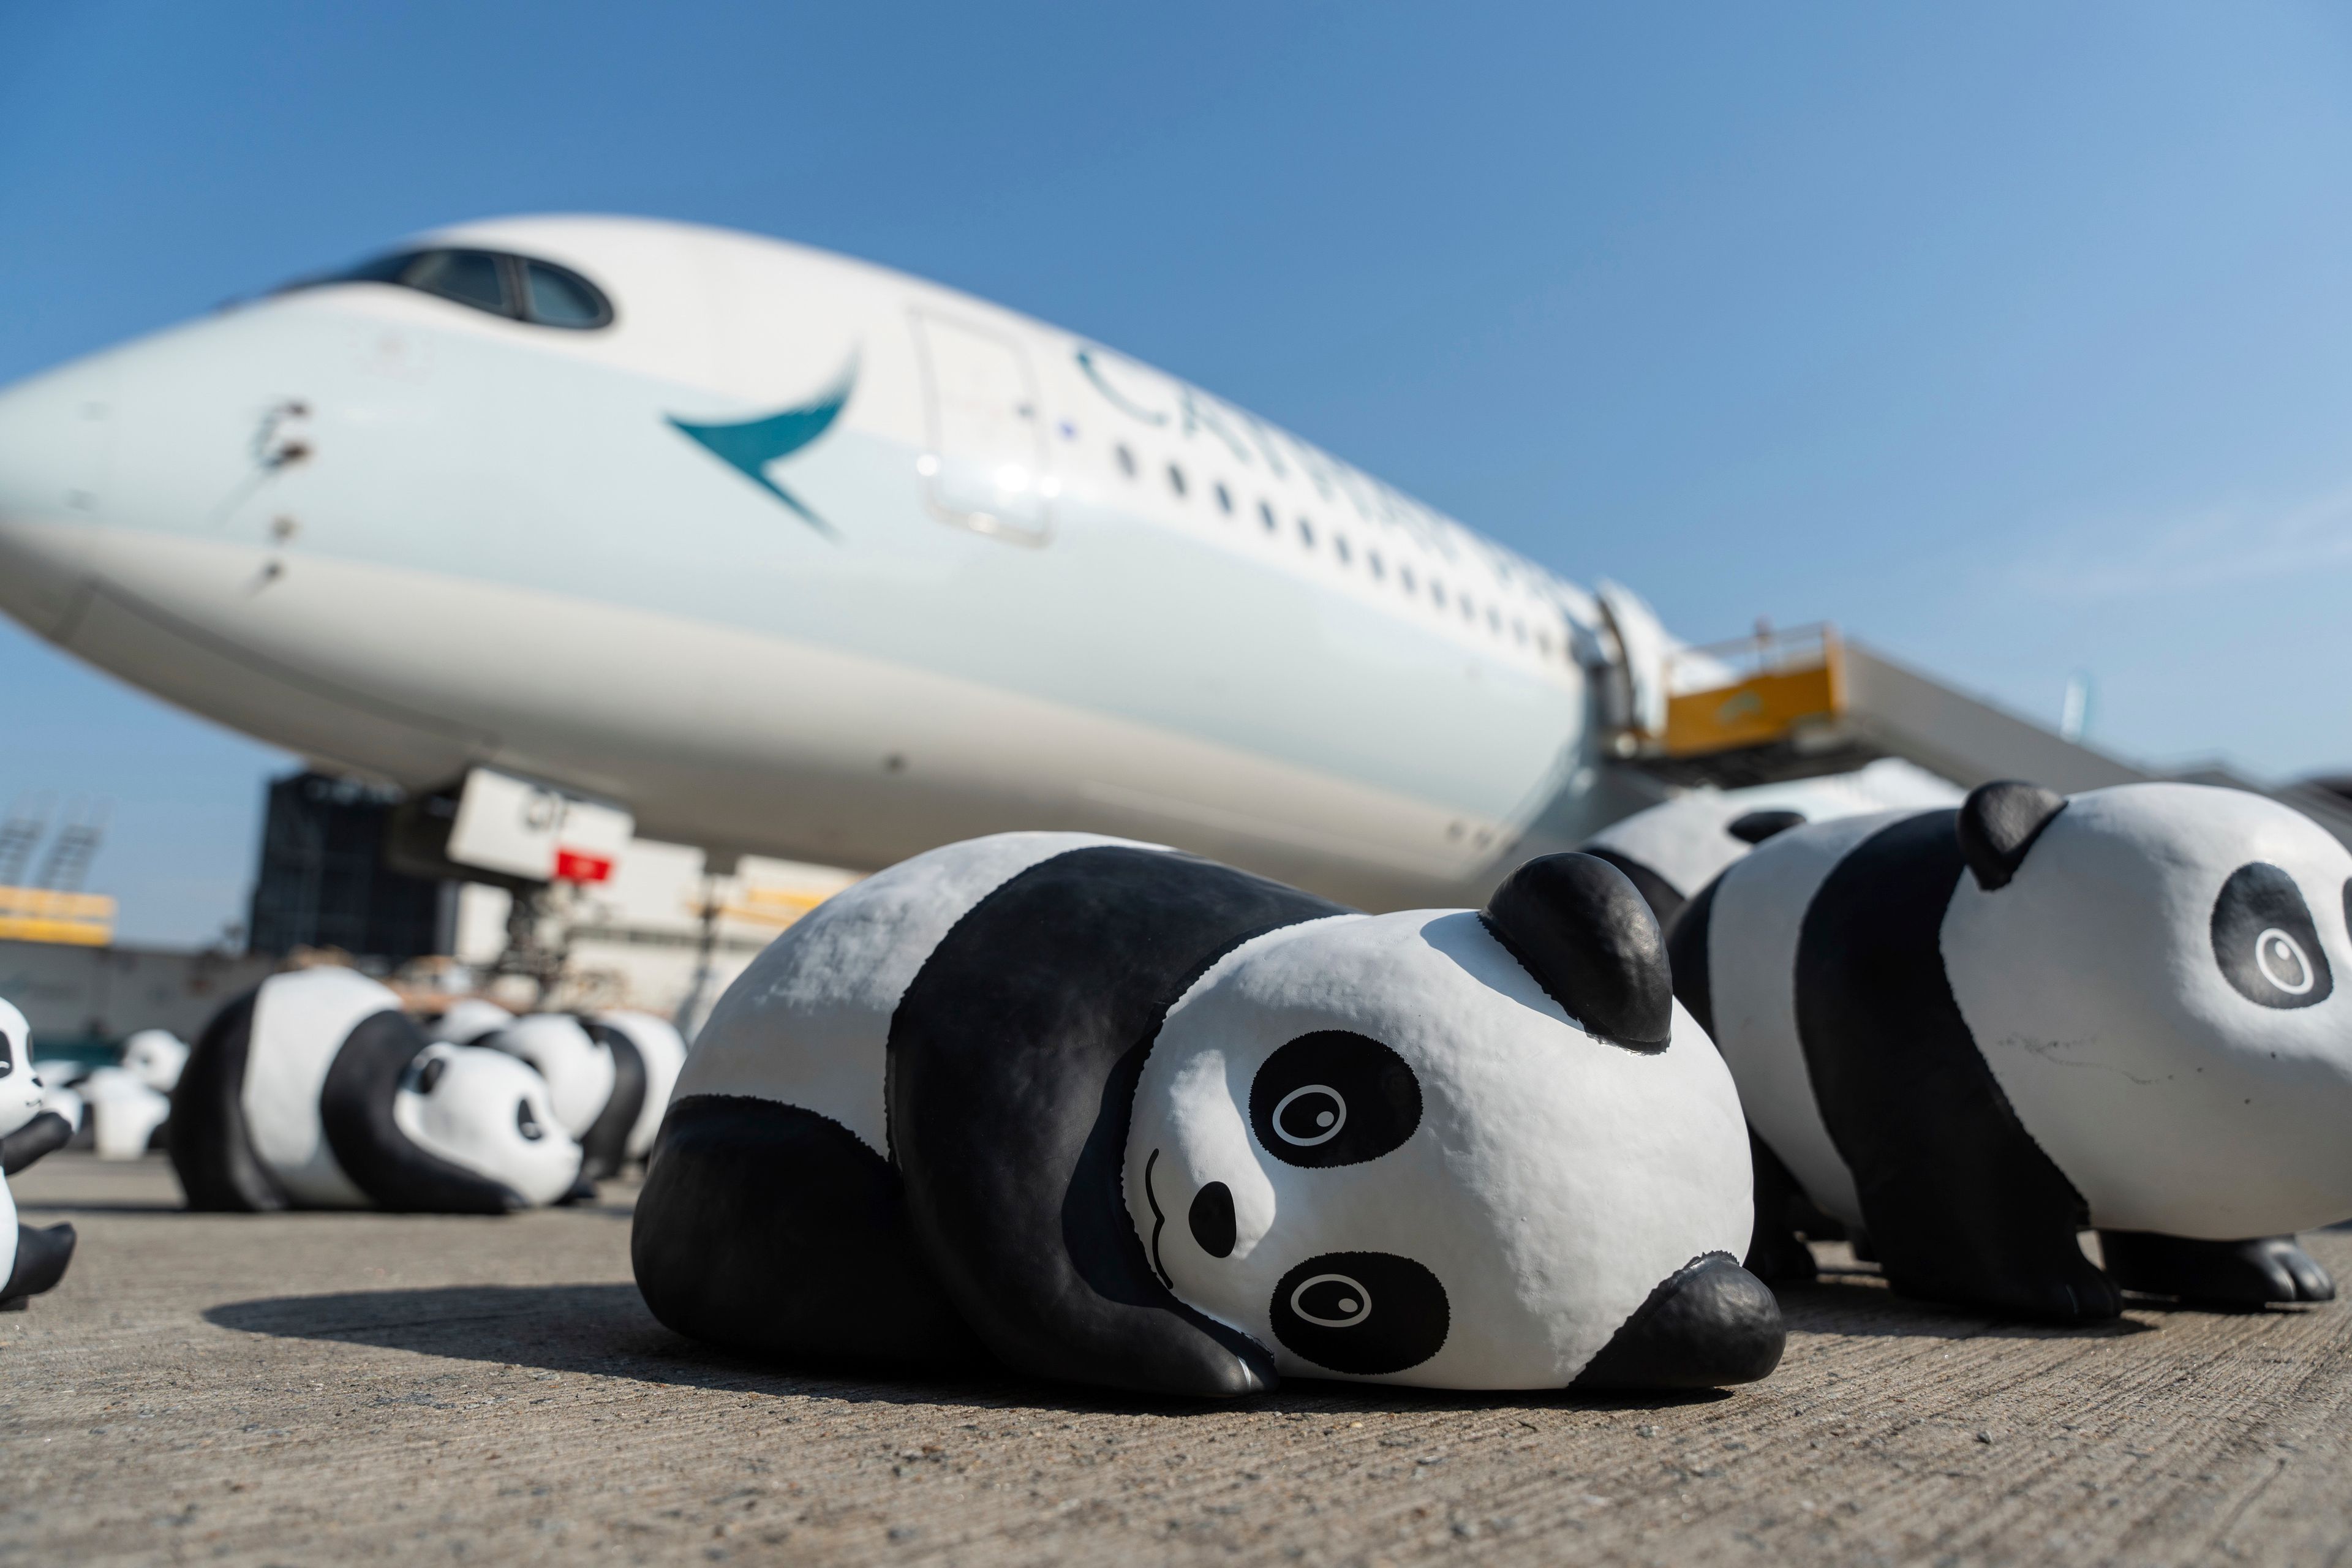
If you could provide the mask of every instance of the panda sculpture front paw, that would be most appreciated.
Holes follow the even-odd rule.
[[[1750,1227],[1749,1162],[1736,1095],[1720,1059],[1673,998],[1657,921],[1623,874],[1590,856],[1548,856],[1514,872],[1484,910],[1368,914],[1157,846],[1035,832],[952,844],[879,873],[823,904],[772,943],[720,998],[685,1067],[634,1215],[632,1265],[647,1304],[664,1324],[703,1342],[803,1361],[946,1365],[982,1359],[1065,1381],[1195,1396],[1248,1395],[1293,1374],[1454,1388],[1696,1388],[1754,1381],[1778,1363],[1784,1331],[1772,1292],[1732,1259]]]
[[[2273,1302],[2325,1301],[2335,1299],[2336,1288],[2327,1271],[2289,1236],[2229,1241],[2200,1240],[2146,1232],[2103,1231],[2100,1237],[2108,1271],[2124,1289],[2142,1293],[2173,1297],[2192,1305],[2255,1309]]]

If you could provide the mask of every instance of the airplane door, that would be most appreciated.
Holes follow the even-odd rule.
[[[919,311],[912,318],[923,374],[929,448],[922,461],[930,505],[947,521],[1013,542],[1041,545],[1048,537],[1050,489],[1045,479],[1045,423],[1032,366],[1017,343],[1003,336]]]

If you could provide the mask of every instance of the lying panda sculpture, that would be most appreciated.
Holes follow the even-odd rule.
[[[1678,920],[1670,942],[1676,992],[1729,1062],[1756,1137],[1758,1228],[1747,1264],[1767,1279],[1810,1276],[1813,1260],[1782,1219],[1799,1195],[1862,1234],[1895,1288],[1918,1296],[2066,1321],[2116,1316],[2122,1289],[2234,1306],[2331,1298],[2330,1279],[2286,1234],[2352,1216],[2352,997],[2336,995],[2336,970],[2351,963],[2352,854],[2300,813],[2248,793],[2178,784],[2131,784],[2063,797],[2026,784],[1979,787],[1956,810],[1884,814],[1802,826],[1772,837],[1707,886]],[[2079,1248],[2079,1229],[2100,1230],[2105,1272]]]
[[[1486,910],[1370,915],[1164,847],[1076,834],[1023,832],[952,845],[907,861],[830,899],[770,945],[719,1000],[684,1068],[635,1211],[632,1262],[650,1309],[678,1332],[751,1353],[953,1366],[992,1354],[1020,1371],[1096,1384],[1202,1396],[1266,1390],[1284,1373],[1459,1388],[1717,1386],[1763,1377],[1780,1359],[1783,1331],[1772,1294],[1734,1261],[1751,1227],[1746,1134],[1723,1063],[1673,998],[1657,923],[1621,873],[1586,856],[1550,856],[1515,873]]]
[[[580,1150],[557,1121],[545,1083],[526,1064],[500,1052],[426,1041],[389,989],[348,969],[322,967],[274,975],[225,1008],[209,1025],[183,1068],[173,1100],[169,1152],[191,1210],[375,1207],[397,1212],[500,1213],[551,1203],[572,1192],[581,1167]]]
[[[37,1228],[20,1224],[4,1175],[16,1173],[65,1142],[72,1130],[57,1113],[44,1109],[42,1088],[32,1068],[28,1024],[12,1004],[0,1000],[0,1310],[23,1309],[30,1297],[51,1289],[61,1280],[76,1247],[76,1232],[69,1223]]]

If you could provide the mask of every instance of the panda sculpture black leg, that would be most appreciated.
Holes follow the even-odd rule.
[[[1755,1224],[1744,1268],[1767,1282],[1802,1282],[1818,1278],[1818,1262],[1790,1223],[1790,1215],[1802,1201],[1802,1194],[1781,1160],[1750,1130],[1749,1140],[1755,1175]]]
[[[840,1124],[814,1111],[746,1096],[700,1095],[677,1102],[665,1119],[654,1162],[635,1208],[631,1261],[650,1310],[674,1331],[742,1352],[816,1362],[898,1363],[937,1369],[984,1364],[988,1358],[917,1249],[898,1171]]]
[[[2101,1231],[2100,1239],[2108,1274],[2126,1290],[2176,1298],[2194,1305],[2255,1309],[2273,1302],[2325,1301],[2335,1299],[2335,1283],[2326,1269],[2289,1236],[2228,1241],[2200,1240],[2146,1232]]]

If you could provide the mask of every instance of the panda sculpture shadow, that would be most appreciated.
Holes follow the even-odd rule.
[[[911,1373],[904,1367],[846,1362],[781,1364],[772,1359],[739,1356],[685,1339],[657,1324],[632,1284],[424,1287],[252,1299],[215,1305],[200,1314],[207,1323],[232,1331],[397,1351],[413,1354],[706,1390],[822,1397],[848,1403],[1029,1411],[1073,1415],[1141,1415],[1187,1418],[1229,1413],[1232,1407],[1187,1398],[1041,1381],[991,1363],[949,1372]],[[1512,1408],[1659,1409],[1709,1404],[1734,1396],[1722,1389],[1659,1390],[1654,1393],[1469,1392],[1299,1379],[1251,1399],[1248,1408],[1265,1413],[1468,1412]]]
[[[2011,1315],[1990,1316],[1887,1289],[1883,1276],[1868,1268],[1822,1266],[1812,1279],[1777,1279],[1772,1286],[1790,1332],[1865,1339],[1995,1340],[2028,1342],[2126,1338],[2155,1331],[2151,1325],[2126,1317],[2069,1322]],[[2170,1309],[2171,1303],[2135,1298],[2126,1303],[2130,1310]]]

